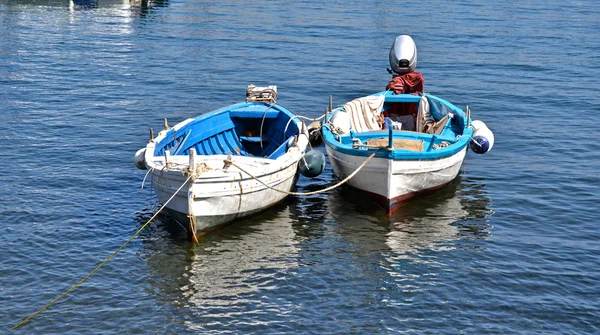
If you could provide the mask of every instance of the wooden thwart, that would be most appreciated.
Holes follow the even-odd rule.
[[[394,149],[408,150],[411,151],[422,152],[423,150],[424,144],[422,140],[395,139],[393,141]],[[389,143],[389,138],[378,138],[376,139],[371,139],[366,141],[366,145],[370,147],[388,147]]]

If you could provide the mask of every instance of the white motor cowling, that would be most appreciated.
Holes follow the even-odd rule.
[[[479,120],[474,120],[471,124],[473,130],[473,134],[469,145],[472,151],[478,154],[484,154],[488,152],[492,149],[494,142],[494,136],[492,132],[485,124],[485,123]]]
[[[391,68],[396,74],[403,74],[415,71],[417,64],[417,48],[412,38],[408,35],[398,35],[396,38],[391,48],[389,56],[389,60]]]

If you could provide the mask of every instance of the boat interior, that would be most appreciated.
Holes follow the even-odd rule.
[[[289,140],[301,131],[295,122],[289,122],[292,115],[284,111],[277,105],[270,105],[262,103],[249,103],[236,105],[212,112],[204,118],[197,118],[177,129],[170,129],[161,143],[156,143],[155,156],[162,156],[167,150],[172,155],[189,155],[190,149],[195,148],[197,155],[232,155],[261,157],[274,159],[286,153]]]
[[[429,112],[433,123],[431,127],[424,128],[421,132],[429,134],[434,134],[443,137],[455,137],[462,134],[465,125],[462,117],[457,117],[457,112],[437,99],[431,96],[427,96],[427,100],[429,105]],[[408,129],[401,128],[402,130],[417,131],[418,114],[419,102],[385,101],[382,110],[383,116],[392,119],[400,119],[408,120],[412,119],[413,122],[408,122]]]
[[[420,96],[409,97],[405,100],[396,98],[386,99],[381,110],[381,120],[383,124],[381,129],[361,132],[357,133],[353,131],[345,135],[335,135],[340,143],[344,145],[356,147],[358,142],[361,146],[372,147],[390,146],[390,135],[392,139],[394,149],[422,152],[431,151],[450,146],[458,141],[459,135],[463,135],[465,124],[464,112],[450,107],[437,97],[427,96],[431,123],[427,126],[418,126]],[[393,124],[385,124],[384,119],[388,122],[392,120]],[[393,128],[396,123],[401,128]],[[394,132],[390,134],[390,126]]]

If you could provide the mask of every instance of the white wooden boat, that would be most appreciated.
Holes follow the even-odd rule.
[[[397,94],[387,91],[354,100],[332,110],[322,124],[322,135],[334,174],[340,179],[344,179],[350,175],[369,158],[371,159],[357,174],[348,181],[349,185],[362,191],[379,205],[390,215],[408,200],[419,194],[434,191],[443,187],[456,177],[461,167],[474,130],[469,117],[466,112],[446,101],[433,95]],[[393,119],[412,124],[413,131],[405,130],[401,123]],[[418,118],[414,120],[410,111],[418,111]]]
[[[160,203],[167,203],[166,209],[188,229],[192,239],[219,226],[263,210],[281,201],[294,186],[298,176],[298,162],[303,157],[308,141],[308,135],[301,121],[290,111],[274,102],[274,96],[267,98],[259,95],[249,95],[247,101],[219,109],[184,121],[171,128],[167,126],[142,149],[137,152],[134,161],[139,168],[148,169],[150,177]],[[168,201],[183,183],[187,183],[172,199]],[[268,92],[276,94],[276,87],[270,86]]]

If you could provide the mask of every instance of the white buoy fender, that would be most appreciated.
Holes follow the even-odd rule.
[[[332,130],[335,132],[339,134],[348,134],[350,131],[351,124],[349,115],[344,111],[339,111],[338,109],[338,111],[334,113],[330,120],[331,123],[333,128]]]
[[[146,168],[145,159],[145,153],[146,149],[144,148],[142,148],[135,153],[133,161],[135,165],[138,169],[144,170],[148,169]]]
[[[494,142],[494,136],[492,132],[485,124],[485,123],[479,120],[472,121],[472,126],[474,131],[470,143],[470,147],[472,151],[478,154],[484,154],[488,152],[492,149]]]

